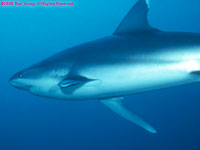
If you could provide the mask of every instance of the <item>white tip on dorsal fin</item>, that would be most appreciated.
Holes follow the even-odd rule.
[[[149,25],[148,20],[149,2],[149,0],[138,0],[136,3],[128,13],[118,27],[114,33],[116,35],[133,34],[131,33],[140,32],[152,31],[156,30]]]

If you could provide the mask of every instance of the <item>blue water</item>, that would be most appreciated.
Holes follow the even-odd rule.
[[[11,87],[7,82],[11,75],[20,70],[48,56],[72,46],[109,35],[113,32],[129,9],[130,9],[136,0],[74,0],[74,6],[70,8],[30,7],[0,7],[0,65],[1,69],[0,74],[0,150],[46,150],[85,150],[89,149],[94,150],[169,150],[200,150],[200,85],[199,83],[168,89],[129,96],[125,97],[125,102],[131,109],[150,123],[158,130],[158,134],[151,134],[116,115],[97,101],[70,102],[52,100],[34,96],[26,92]],[[170,31],[200,32],[200,0],[151,0],[151,8],[149,16],[150,22],[153,26],[163,30]]]

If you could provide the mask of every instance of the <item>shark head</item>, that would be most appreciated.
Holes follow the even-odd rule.
[[[32,86],[30,83],[29,79],[30,81],[30,79],[26,77],[25,77],[24,73],[25,75],[24,71],[21,71],[15,74],[10,78],[9,83],[16,88],[24,90],[29,90]]]
[[[15,74],[10,78],[9,83],[16,88],[24,90],[28,90],[28,91],[32,89],[33,88],[39,88],[37,89],[41,88],[41,86],[45,80],[44,76],[46,73],[46,71],[40,67],[34,66],[35,67],[30,67],[23,70]]]
[[[58,92],[59,89],[60,91],[60,88],[58,84],[66,77],[69,72],[69,70],[66,66],[65,64],[52,64],[51,62],[47,61],[40,63],[27,68],[13,75],[9,80],[10,85],[11,85],[14,87],[19,89],[28,91],[35,95],[39,96],[43,96],[47,97],[47,95],[52,97],[54,97],[49,94],[56,94],[51,91]]]

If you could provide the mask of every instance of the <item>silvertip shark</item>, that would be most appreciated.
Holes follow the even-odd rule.
[[[149,25],[148,19],[149,3],[145,0],[138,0],[121,22],[115,32],[110,36],[76,46],[60,52],[15,74],[9,81],[11,85],[17,88],[28,91],[35,95],[50,98],[61,100],[98,100],[113,111],[122,117],[152,133],[158,132],[148,123],[126,108],[123,104],[124,96],[155,90],[177,86],[196,82],[200,82],[200,34],[196,33],[164,32]]]

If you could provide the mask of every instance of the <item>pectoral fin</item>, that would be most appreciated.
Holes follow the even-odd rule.
[[[123,98],[124,97],[117,97],[115,98],[101,99],[101,102],[113,111],[122,117],[132,122],[133,123],[134,123],[139,126],[152,133],[157,133],[157,131],[150,125],[135,114],[130,111],[126,108],[124,106],[122,102]]]
[[[85,77],[81,76],[70,76],[72,77],[68,77],[60,82],[58,85],[60,86],[58,87],[64,88],[76,85],[83,84],[88,83],[86,82],[95,81],[93,79],[89,79]]]
[[[81,83],[81,81],[73,80],[65,80],[61,82],[60,81],[59,85],[61,88],[70,87],[68,86],[76,85]]]
[[[200,71],[195,71],[191,72],[191,74],[196,75],[200,75]]]
[[[81,86],[87,83],[87,86],[97,86],[101,84],[101,81],[97,79],[89,79],[85,77],[81,76],[70,76],[66,78],[59,83],[58,86],[62,88],[66,88],[70,87],[74,86],[73,87],[77,85],[78,87],[78,85]]]

